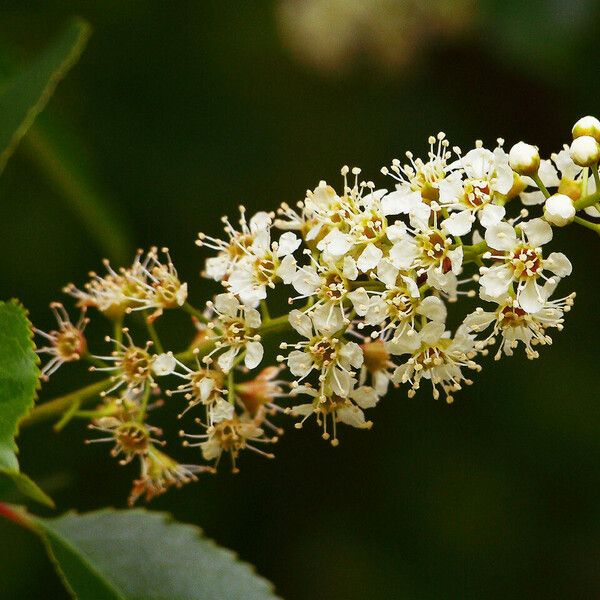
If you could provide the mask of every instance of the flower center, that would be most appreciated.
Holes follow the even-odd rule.
[[[490,202],[491,198],[491,193],[488,182],[481,180],[471,180],[465,183],[464,188],[463,203],[472,208],[478,208]]]
[[[515,276],[519,278],[537,278],[542,268],[542,258],[541,254],[531,247],[526,245],[518,247],[514,252],[510,260],[510,263],[515,273]]]

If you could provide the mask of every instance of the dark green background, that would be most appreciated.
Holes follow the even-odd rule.
[[[423,46],[407,73],[383,74],[371,64],[356,65],[347,76],[327,77],[292,60],[276,33],[272,2],[126,2],[4,1],[0,9],[0,38],[25,63],[57,33],[70,14],[86,17],[96,30],[80,63],[60,86],[45,115],[65,130],[58,137],[66,144],[72,136],[82,148],[75,153],[82,167],[90,170],[129,233],[130,246],[168,245],[198,304],[216,288],[198,278],[205,253],[192,244],[199,229],[217,234],[221,213],[233,214],[240,202],[255,211],[298,200],[323,177],[338,185],[341,164],[360,165],[375,179],[380,167],[409,148],[422,153],[427,135],[442,129],[463,149],[479,137],[492,146],[499,135],[510,145],[519,139],[539,144],[545,155],[569,141],[570,126],[580,115],[600,113],[597,49],[600,16],[596,2],[528,2],[493,0],[478,3],[477,27],[456,42]],[[557,232],[555,246],[573,258],[574,274],[560,289],[579,294],[564,330],[534,363],[521,356],[498,363],[488,359],[476,382],[449,407],[423,393],[411,400],[393,391],[372,414],[375,425],[371,433],[344,429],[340,448],[330,449],[311,426],[299,433],[289,426],[272,463],[244,455],[239,476],[223,472],[154,501],[152,508],[172,511],[178,519],[197,523],[218,542],[232,548],[274,582],[285,599],[596,598],[600,596],[600,406],[598,402],[598,238],[585,229]],[[21,297],[39,326],[52,326],[47,307],[67,281],[82,283],[88,270],[99,269],[104,251],[92,241],[62,196],[21,147],[0,179],[0,297]],[[20,439],[22,467],[56,499],[60,509],[88,510],[109,505],[123,507],[133,472],[110,459],[106,446],[85,447],[85,428],[73,423],[58,437],[46,424],[24,431]],[[0,597],[24,599],[66,597],[35,540],[3,522],[0,526]],[[43,394],[44,399],[77,386],[78,376],[64,370]],[[177,338],[183,322],[164,328],[165,337]],[[177,451],[180,459],[194,462],[189,452]]]

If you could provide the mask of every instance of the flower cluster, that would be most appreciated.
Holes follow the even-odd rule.
[[[600,121],[586,116],[573,127],[573,143],[542,161],[537,148],[519,141],[506,153],[502,139],[490,150],[479,141],[467,153],[451,145],[443,133],[430,137],[428,154],[419,158],[410,153],[382,169],[387,188],[361,178],[361,169],[343,167],[340,189],[322,181],[294,206],[284,203],[274,212],[260,212],[249,218],[242,206],[237,226],[224,217],[224,238],[200,233],[196,244],[211,250],[202,275],[219,283],[223,290],[199,309],[189,304],[187,283],[181,282],[167,250],[138,252],[131,266],[116,271],[106,262],[107,275],[94,274],[81,290],[72,285],[65,289],[84,311],[93,307],[113,321],[114,333],[105,339],[112,351],[99,354],[89,352],[83,332],[87,317],[72,325],[62,305],[53,304],[59,329],[43,335],[46,345],[38,350],[51,356],[42,373],[47,378],[66,362],[88,360],[94,373],[107,372],[97,409],[68,414],[91,419],[91,427],[103,435],[90,441],[108,441],[123,465],[139,458],[140,474],[132,489],[131,502],[143,495],[148,498],[195,479],[199,472],[214,472],[224,454],[228,455],[235,473],[242,449],[272,458],[266,449],[284,433],[272,420],[284,413],[296,418],[297,429],[312,418],[319,424],[323,438],[338,445],[338,424],[369,430],[373,422],[365,416],[393,386],[405,386],[410,399],[424,386],[450,403],[481,367],[481,360],[494,345],[496,359],[512,355],[521,344],[528,359],[538,358],[540,346],[551,344],[550,330],[561,330],[575,294],[553,297],[561,279],[570,275],[573,266],[563,253],[547,251],[554,229],[574,222],[599,232],[600,224],[577,215],[599,219]],[[187,420],[180,432],[184,447],[196,449],[207,465],[183,465],[164,453],[161,429],[148,423],[155,407],[174,404],[179,418]],[[167,308],[189,312],[193,323],[193,340],[182,352],[165,351],[155,324]],[[286,288],[291,312],[275,318],[270,316],[270,290]],[[456,328],[447,326],[449,305],[471,305]],[[134,342],[140,334],[149,341]]]

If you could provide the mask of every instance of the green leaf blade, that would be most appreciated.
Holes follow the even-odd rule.
[[[34,350],[32,329],[25,309],[15,301],[0,302],[0,468],[11,470],[18,470],[18,462],[16,456],[17,447],[14,439],[18,432],[19,422],[33,407],[39,384],[38,360]]]
[[[27,415],[33,407],[39,385],[38,357],[35,353],[32,338],[32,329],[25,309],[15,301],[0,302],[0,500],[21,501],[24,497],[52,507],[53,502],[33,481],[19,471],[19,466],[16,454],[17,448],[15,441],[21,419]]]
[[[36,519],[45,538],[48,549],[60,573],[75,597],[81,600],[95,600],[99,598],[137,600],[276,600],[271,584],[254,573],[249,565],[237,561],[234,555],[204,537],[199,529],[193,526],[174,522],[168,515],[141,510],[119,511],[104,510],[83,515],[70,513],[55,519]]]
[[[88,23],[80,19],[74,19],[61,36],[36,60],[27,68],[18,73],[6,83],[0,93],[0,174],[9,158],[48,101],[57,85],[79,58],[92,31]]]

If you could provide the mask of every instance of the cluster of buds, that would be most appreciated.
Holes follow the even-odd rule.
[[[200,233],[196,244],[216,252],[207,259],[203,275],[218,282],[224,289],[200,309],[192,306],[166,249],[162,263],[156,249],[138,253],[131,267],[96,275],[82,289],[66,288],[84,310],[92,306],[114,322],[114,335],[105,339],[113,347],[110,353],[90,354],[83,332],[87,317],[72,325],[62,305],[54,304],[59,329],[44,335],[47,344],[38,351],[52,355],[42,374],[47,377],[67,361],[90,360],[92,371],[109,373],[97,410],[72,413],[92,420],[91,427],[104,435],[94,441],[109,441],[123,465],[139,458],[140,476],[134,483],[131,502],[144,494],[147,500],[169,488],[194,480],[199,472],[215,472],[222,455],[228,455],[235,473],[242,449],[272,458],[264,448],[276,442],[284,431],[272,421],[284,413],[296,418],[297,429],[313,416],[324,439],[337,446],[339,423],[364,430],[373,427],[364,412],[374,408],[391,387],[406,386],[409,399],[423,387],[430,387],[433,398],[453,402],[458,390],[473,383],[472,374],[481,371],[481,360],[493,345],[495,359],[511,355],[521,345],[527,358],[538,358],[540,346],[551,344],[550,330],[561,330],[575,293],[553,298],[560,281],[572,272],[571,262],[562,252],[546,252],[554,229],[574,222],[598,232],[600,223],[577,215],[599,219],[600,121],[587,116],[574,124],[572,144],[542,160],[536,147],[519,141],[506,153],[502,139],[490,150],[479,141],[466,152],[451,146],[443,132],[430,138],[428,155],[421,159],[410,153],[382,169],[391,190],[360,178],[361,169],[343,167],[341,190],[322,181],[293,207],[283,202],[275,212],[260,212],[248,219],[242,206],[238,226],[224,216],[225,240]],[[195,448],[203,465],[183,465],[164,453],[161,430],[147,422],[152,407],[174,404],[180,419],[190,419],[180,432],[184,447]],[[192,316],[194,340],[180,353],[164,350],[155,323],[165,309],[182,309]],[[462,297],[482,302],[453,331],[446,325],[448,303],[457,303]],[[271,289],[288,288],[290,313],[271,318],[268,301]],[[276,337],[280,353],[268,363],[269,338]],[[143,326],[150,340],[137,345],[134,339]]]

